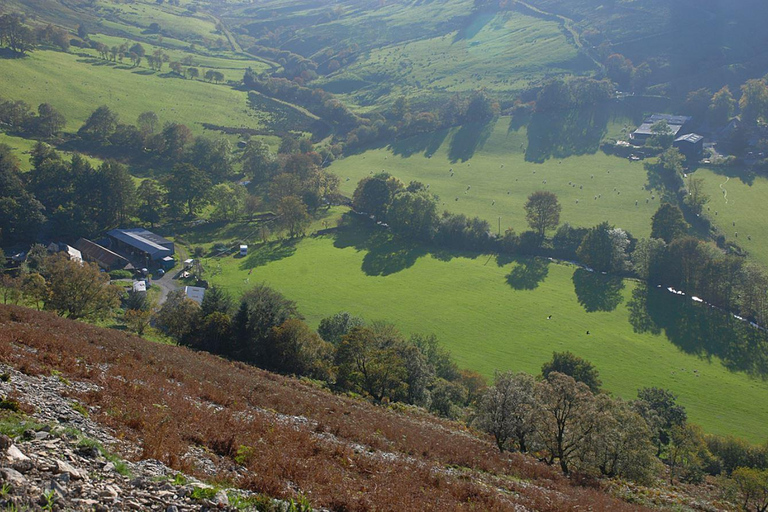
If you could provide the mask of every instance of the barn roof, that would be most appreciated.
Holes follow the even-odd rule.
[[[675,142],[684,142],[688,143],[695,144],[703,140],[704,137],[698,134],[692,133],[684,135],[675,139]]]
[[[164,238],[149,231],[142,229],[114,229],[107,232],[107,235],[141,251],[148,254],[166,253],[171,249],[161,244],[171,244],[173,243]]]

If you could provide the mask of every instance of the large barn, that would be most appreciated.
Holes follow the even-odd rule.
[[[688,116],[684,116],[665,114],[653,114],[644,119],[643,123],[629,136],[632,143],[639,146],[644,144],[653,134],[651,127],[655,124],[661,121],[666,121],[675,139],[691,132],[690,125],[692,118]]]
[[[131,260],[138,262],[142,262],[148,265],[152,262],[162,261],[164,258],[171,257],[174,253],[174,243],[156,234],[144,229],[137,228],[135,229],[114,229],[107,232],[107,235],[111,243],[110,247],[114,250],[123,254],[128,255]]]

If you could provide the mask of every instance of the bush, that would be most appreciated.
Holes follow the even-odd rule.
[[[126,279],[130,279],[134,276],[130,271],[126,270],[115,270],[108,272],[108,274],[112,280]]]

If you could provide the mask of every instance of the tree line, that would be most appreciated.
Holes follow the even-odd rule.
[[[649,238],[638,240],[625,230],[605,222],[590,228],[578,228],[566,223],[560,224],[560,205],[555,194],[547,191],[538,191],[531,194],[525,205],[526,219],[531,229],[518,235],[511,227],[502,233],[494,233],[487,221],[447,212],[438,214],[439,199],[423,184],[415,181],[407,185],[386,172],[362,178],[353,194],[353,206],[357,212],[367,214],[377,221],[385,223],[397,236],[443,247],[514,254],[549,256],[578,261],[596,271],[640,278],[654,286],[672,287],[698,297],[714,305],[764,325],[768,322],[768,277],[761,268],[711,242],[706,242],[688,235],[690,229],[679,207],[667,202],[662,203],[652,218],[652,230]],[[545,235],[556,229],[551,239]]]
[[[0,191],[0,245],[34,241],[44,232],[55,232],[62,240],[94,235],[132,219],[154,226],[164,220],[193,217],[209,205],[213,205],[210,218],[215,221],[234,221],[249,218],[264,207],[273,209],[278,219],[269,229],[279,234],[286,231],[291,237],[303,233],[315,211],[338,200],[338,178],[322,167],[323,154],[315,152],[309,140],[286,137],[275,155],[265,143],[255,139],[249,140],[237,158],[228,140],[194,136],[187,126],[177,123],[167,123],[161,127],[157,114],[150,111],[139,114],[136,125],[121,124],[116,112],[103,105],[92,113],[77,132],[82,143],[116,155],[132,155],[128,162],[139,162],[153,176],[135,184],[126,165],[110,158],[97,167],[77,152],[68,160],[44,142],[38,142],[30,153],[31,172],[22,173],[18,162],[7,145],[0,145],[0,177],[5,185]],[[63,127],[65,119],[46,104],[41,104],[35,116],[24,102],[2,101],[0,105],[0,121],[10,126],[51,132],[52,118]],[[237,163],[241,167],[239,176],[254,184],[249,188],[263,193],[255,196],[246,186],[235,183]]]

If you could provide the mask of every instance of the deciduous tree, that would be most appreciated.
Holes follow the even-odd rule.
[[[540,239],[543,241],[547,229],[553,229],[558,226],[560,217],[561,207],[555,194],[548,191],[536,191],[529,196],[525,205],[526,215],[526,219],[532,230],[536,231]]]

